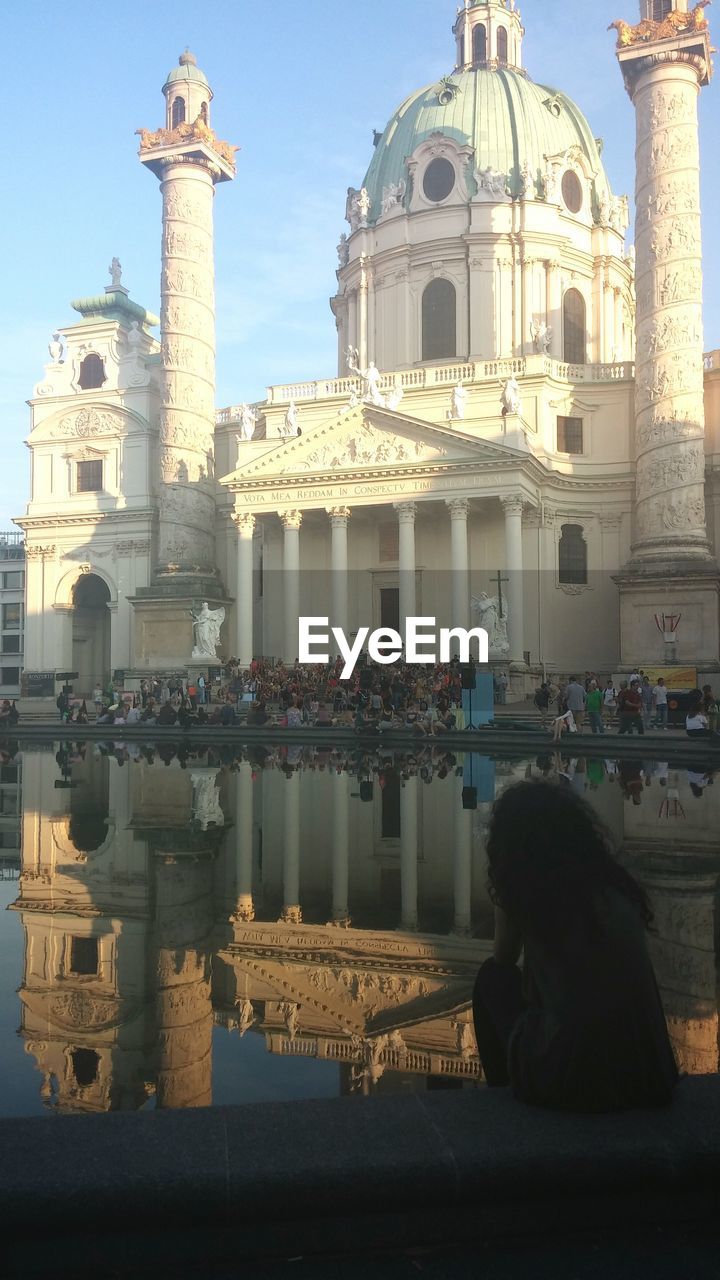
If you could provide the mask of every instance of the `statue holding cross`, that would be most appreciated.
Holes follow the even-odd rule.
[[[497,596],[491,597],[482,591],[479,598],[472,598],[473,610],[479,617],[481,627],[487,632],[489,656],[493,658],[507,657],[509,653],[509,642],[507,629],[508,617],[508,605],[501,588],[509,581],[499,569],[493,581],[498,590]]]

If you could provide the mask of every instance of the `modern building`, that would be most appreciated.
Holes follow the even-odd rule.
[[[25,539],[23,534],[15,531],[0,533],[0,699],[14,699],[20,696],[22,675],[24,663],[24,606],[25,584]]]
[[[635,243],[629,242],[630,200],[609,184],[597,128],[561,90],[532,80],[524,67],[525,30],[515,0],[467,0],[455,18],[446,75],[413,93],[391,114],[358,187],[348,191],[332,309],[338,337],[338,376],[270,387],[263,403],[216,409],[212,193],[235,173],[235,149],[217,138],[209,122],[212,90],[189,52],[165,80],[166,127],[141,133],[140,161],[160,180],[163,222],[160,321],[128,297],[116,259],[105,292],[73,303],[79,319],[53,335],[49,362],[31,400],[32,493],[22,524],[28,542],[27,670],[41,675],[76,670],[81,693],[118,670],[129,684],[152,671],[208,662],[217,646],[193,641],[193,618],[204,601],[221,630],[219,656],[296,658],[299,613],[325,616],[351,636],[362,626],[400,628],[408,615],[433,616],[440,626],[487,625],[493,662],[508,669],[519,697],[542,668],[619,670],[641,663],[720,667],[720,587],[716,557],[720,536],[720,356],[703,352],[697,100],[712,71],[705,7],[642,3],[640,25],[617,22],[618,56],[638,124]],[[542,17],[528,0],[529,25]]]

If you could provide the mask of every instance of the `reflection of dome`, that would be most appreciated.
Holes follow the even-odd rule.
[[[511,194],[521,193],[521,170],[528,164],[533,177],[546,173],[547,156],[557,156],[579,146],[591,172],[599,172],[595,183],[603,189],[608,186],[592,130],[579,108],[563,93],[534,83],[519,70],[479,68],[460,71],[412,94],[394,113],[380,140],[364,182],[372,201],[369,221],[374,222],[380,215],[384,188],[407,180],[406,161],[431,134],[439,132],[461,146],[474,148],[473,167],[477,170],[492,169],[508,176]]]

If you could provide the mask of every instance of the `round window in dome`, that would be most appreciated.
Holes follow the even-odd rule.
[[[436,158],[430,163],[425,171],[423,181],[423,188],[426,199],[438,204],[449,196],[455,185],[455,170],[453,166],[446,158]]]
[[[571,170],[567,170],[563,176],[562,181],[562,195],[566,206],[571,213],[579,213],[583,204],[583,194],[580,182],[575,172]]]

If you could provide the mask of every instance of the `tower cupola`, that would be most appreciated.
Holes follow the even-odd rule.
[[[166,129],[173,130],[186,123],[191,124],[200,119],[209,127],[210,123],[210,105],[213,95],[206,76],[198,66],[195,56],[188,49],[179,57],[178,66],[171,70],[163,87],[163,91],[166,101]]]
[[[514,70],[522,70],[522,42],[524,31],[516,0],[465,0],[464,7],[459,10],[453,29],[457,43],[456,69],[461,70],[509,67]]]

